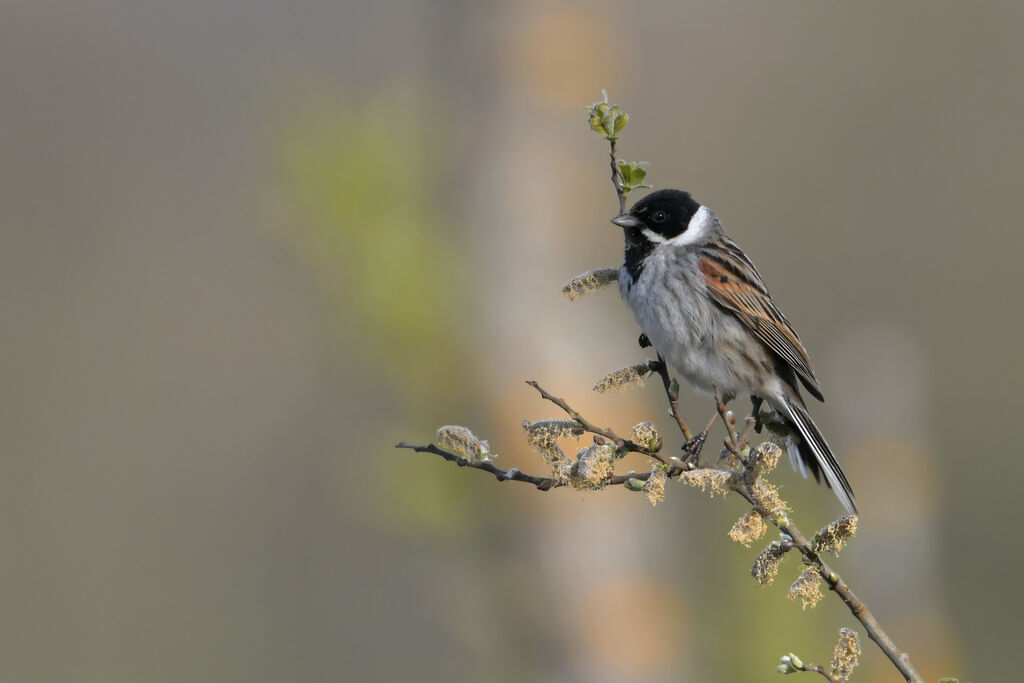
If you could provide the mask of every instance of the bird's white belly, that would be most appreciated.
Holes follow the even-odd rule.
[[[703,278],[692,255],[659,249],[648,258],[638,280],[633,284],[627,272],[620,272],[620,292],[640,327],[656,349],[695,389],[710,394],[718,390],[723,398],[730,398],[744,392],[759,392],[765,373],[758,370],[768,361],[763,349],[744,329],[735,317],[723,311],[708,298]]]

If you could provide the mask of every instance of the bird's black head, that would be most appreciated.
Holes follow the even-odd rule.
[[[617,217],[611,221],[627,230],[637,230],[641,232],[646,229],[666,240],[676,237],[686,231],[694,216],[700,208],[700,204],[693,199],[689,193],[679,190],[666,189],[653,192],[641,199],[627,212]]]
[[[715,227],[716,220],[706,209],[700,213],[700,220],[694,220],[702,208],[686,191],[667,189],[651,193],[639,201],[628,211],[612,219],[613,223],[623,228],[625,240],[625,254],[624,265],[633,283],[639,278],[647,258],[659,244],[678,238],[688,241],[691,235],[695,243]]]

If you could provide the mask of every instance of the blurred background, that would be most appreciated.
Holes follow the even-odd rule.
[[[5,2],[0,28],[0,535],[0,679],[14,681],[770,681],[782,653],[827,664],[838,627],[855,623],[833,596],[807,612],[784,597],[800,566],[790,557],[773,587],[760,589],[747,573],[757,553],[725,537],[744,505],[673,486],[657,508],[628,491],[542,493],[391,446],[399,440],[427,443],[441,424],[464,424],[489,441],[505,467],[545,471],[522,437],[520,420],[557,416],[522,381],[534,378],[600,423],[625,431],[640,419],[655,419],[676,449],[657,383],[630,394],[596,395],[589,388],[606,372],[644,359],[634,323],[612,289],[570,304],[558,290],[571,275],[622,260],[604,140],[588,130],[580,110],[607,90],[632,116],[619,153],[651,162],[649,182],[691,190],[751,255],[811,353],[828,402],[811,408],[853,481],[862,511],[859,536],[835,563],[927,679],[1010,680],[1019,647],[1020,483],[1024,466],[1013,430],[1022,405],[1020,215],[1024,130],[1024,5],[1017,3],[597,2],[265,2]],[[808,534],[840,513],[835,499],[782,467],[775,476]],[[857,681],[899,680],[895,671],[867,638]],[[702,425],[712,404],[683,390],[685,415]]]

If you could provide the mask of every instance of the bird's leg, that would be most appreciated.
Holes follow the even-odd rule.
[[[763,403],[764,399],[751,393],[750,398],[752,406],[752,412],[751,414],[755,421],[753,428],[756,433],[760,434],[763,427],[760,416],[760,410]]]

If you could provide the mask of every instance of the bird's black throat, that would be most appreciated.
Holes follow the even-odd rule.
[[[654,249],[655,245],[645,237],[639,228],[629,228],[624,231],[625,241],[625,253],[624,264],[633,284],[638,280],[643,270],[646,259]]]

